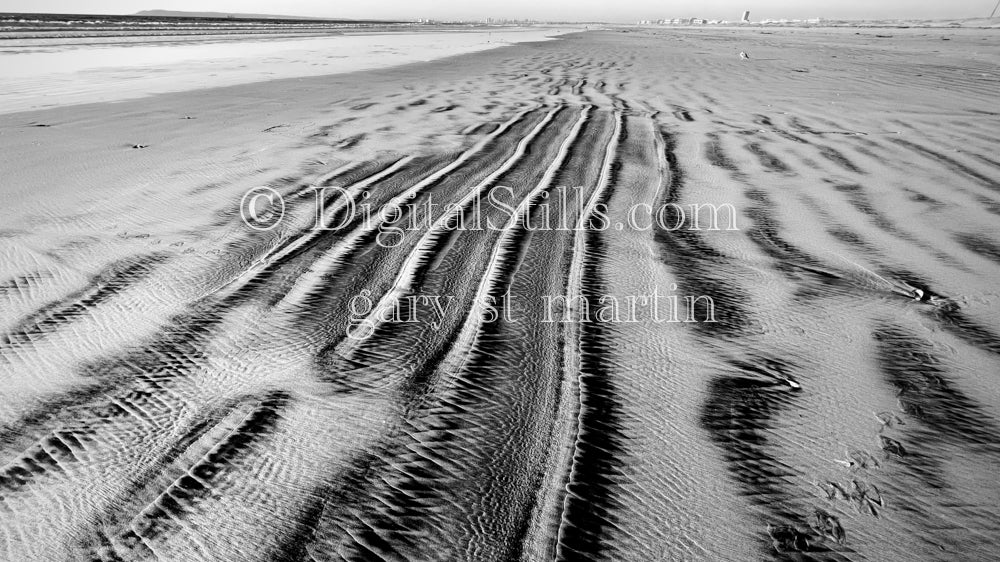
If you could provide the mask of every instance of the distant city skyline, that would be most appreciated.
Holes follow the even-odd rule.
[[[5,0],[0,8],[4,12],[27,12],[129,14],[152,9],[266,14],[361,19],[440,19],[444,20],[525,19],[556,21],[601,21],[627,23],[642,20],[694,17],[738,21],[744,10],[751,10],[751,20],[824,18],[833,19],[951,19],[989,16],[997,0],[959,0],[955,3],[936,0],[828,0],[807,2],[792,0],[550,0],[543,2],[532,0],[507,0],[502,2],[447,0],[370,0],[360,3],[333,4],[322,0],[293,0],[281,2],[268,0]]]

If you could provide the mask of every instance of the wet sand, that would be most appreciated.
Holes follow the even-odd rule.
[[[0,115],[0,158],[4,203],[0,210],[0,456],[1,558],[13,560],[508,560],[989,559],[1000,545],[997,469],[1000,452],[1000,293],[1000,161],[993,152],[1000,138],[1000,51],[994,30],[870,29],[679,30],[631,29],[598,31],[392,68],[155,95],[139,99]],[[273,230],[253,230],[241,217],[241,197],[260,185],[281,194],[286,213]],[[714,230],[677,209],[729,204],[735,213]],[[657,291],[663,307],[606,308]],[[346,196],[375,209],[403,209],[367,222]],[[485,301],[507,304],[494,318],[473,305]],[[567,228],[537,228],[548,217],[565,217]],[[461,228],[479,218],[501,228]],[[665,209],[657,225],[644,211]]]
[[[150,42],[146,36],[115,36],[105,43],[66,46],[61,39],[48,37],[29,43],[1,33],[0,71],[6,85],[0,95],[0,112],[6,113],[45,109],[58,106],[124,100],[160,93],[177,92],[286,78],[337,74],[403,65],[502,47],[523,42],[540,42],[564,33],[573,28],[499,28],[495,30],[449,30],[430,26],[420,31],[392,32],[387,30],[331,34],[313,37],[267,35],[209,40],[204,37],[173,37],[169,40]]]

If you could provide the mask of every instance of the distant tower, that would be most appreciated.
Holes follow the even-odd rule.
[[[748,10],[744,11],[741,20],[741,22],[745,23],[749,23],[750,21],[750,11]]]

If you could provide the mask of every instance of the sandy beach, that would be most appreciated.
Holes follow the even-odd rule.
[[[5,78],[5,88],[0,94],[0,112],[7,113],[44,109],[60,106],[132,99],[160,93],[179,92],[286,78],[337,74],[397,66],[497,48],[524,42],[541,42],[575,30],[580,26],[528,28],[501,28],[494,31],[433,29],[417,32],[403,32],[387,30],[331,34],[306,37],[266,34],[262,38],[246,35],[241,39],[210,37],[127,35],[109,37],[85,44],[65,43],[66,39],[50,36],[28,40],[4,37],[0,54],[0,74]]]
[[[247,70],[224,63],[232,82],[212,81],[210,69],[171,63],[162,82],[92,74],[82,82],[25,71],[0,120],[0,560],[990,560],[1000,548],[1000,155],[1000,43],[997,29],[800,28],[690,29],[611,27],[481,50],[400,59],[365,70],[338,67],[255,77],[269,51]],[[32,83],[58,98],[48,110],[20,111],[41,103]]]

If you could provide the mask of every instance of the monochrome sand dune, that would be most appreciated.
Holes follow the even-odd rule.
[[[590,32],[388,69],[288,79],[1,115],[0,300],[0,558],[7,560],[734,560],[989,559],[999,547],[1000,373],[1000,160],[994,150],[1000,139],[1000,46],[991,30],[892,30],[889,38],[851,29],[691,30],[631,28]],[[286,214],[272,230],[253,230],[240,214],[243,194],[264,185],[282,196]],[[713,230],[710,204],[723,209]]]

